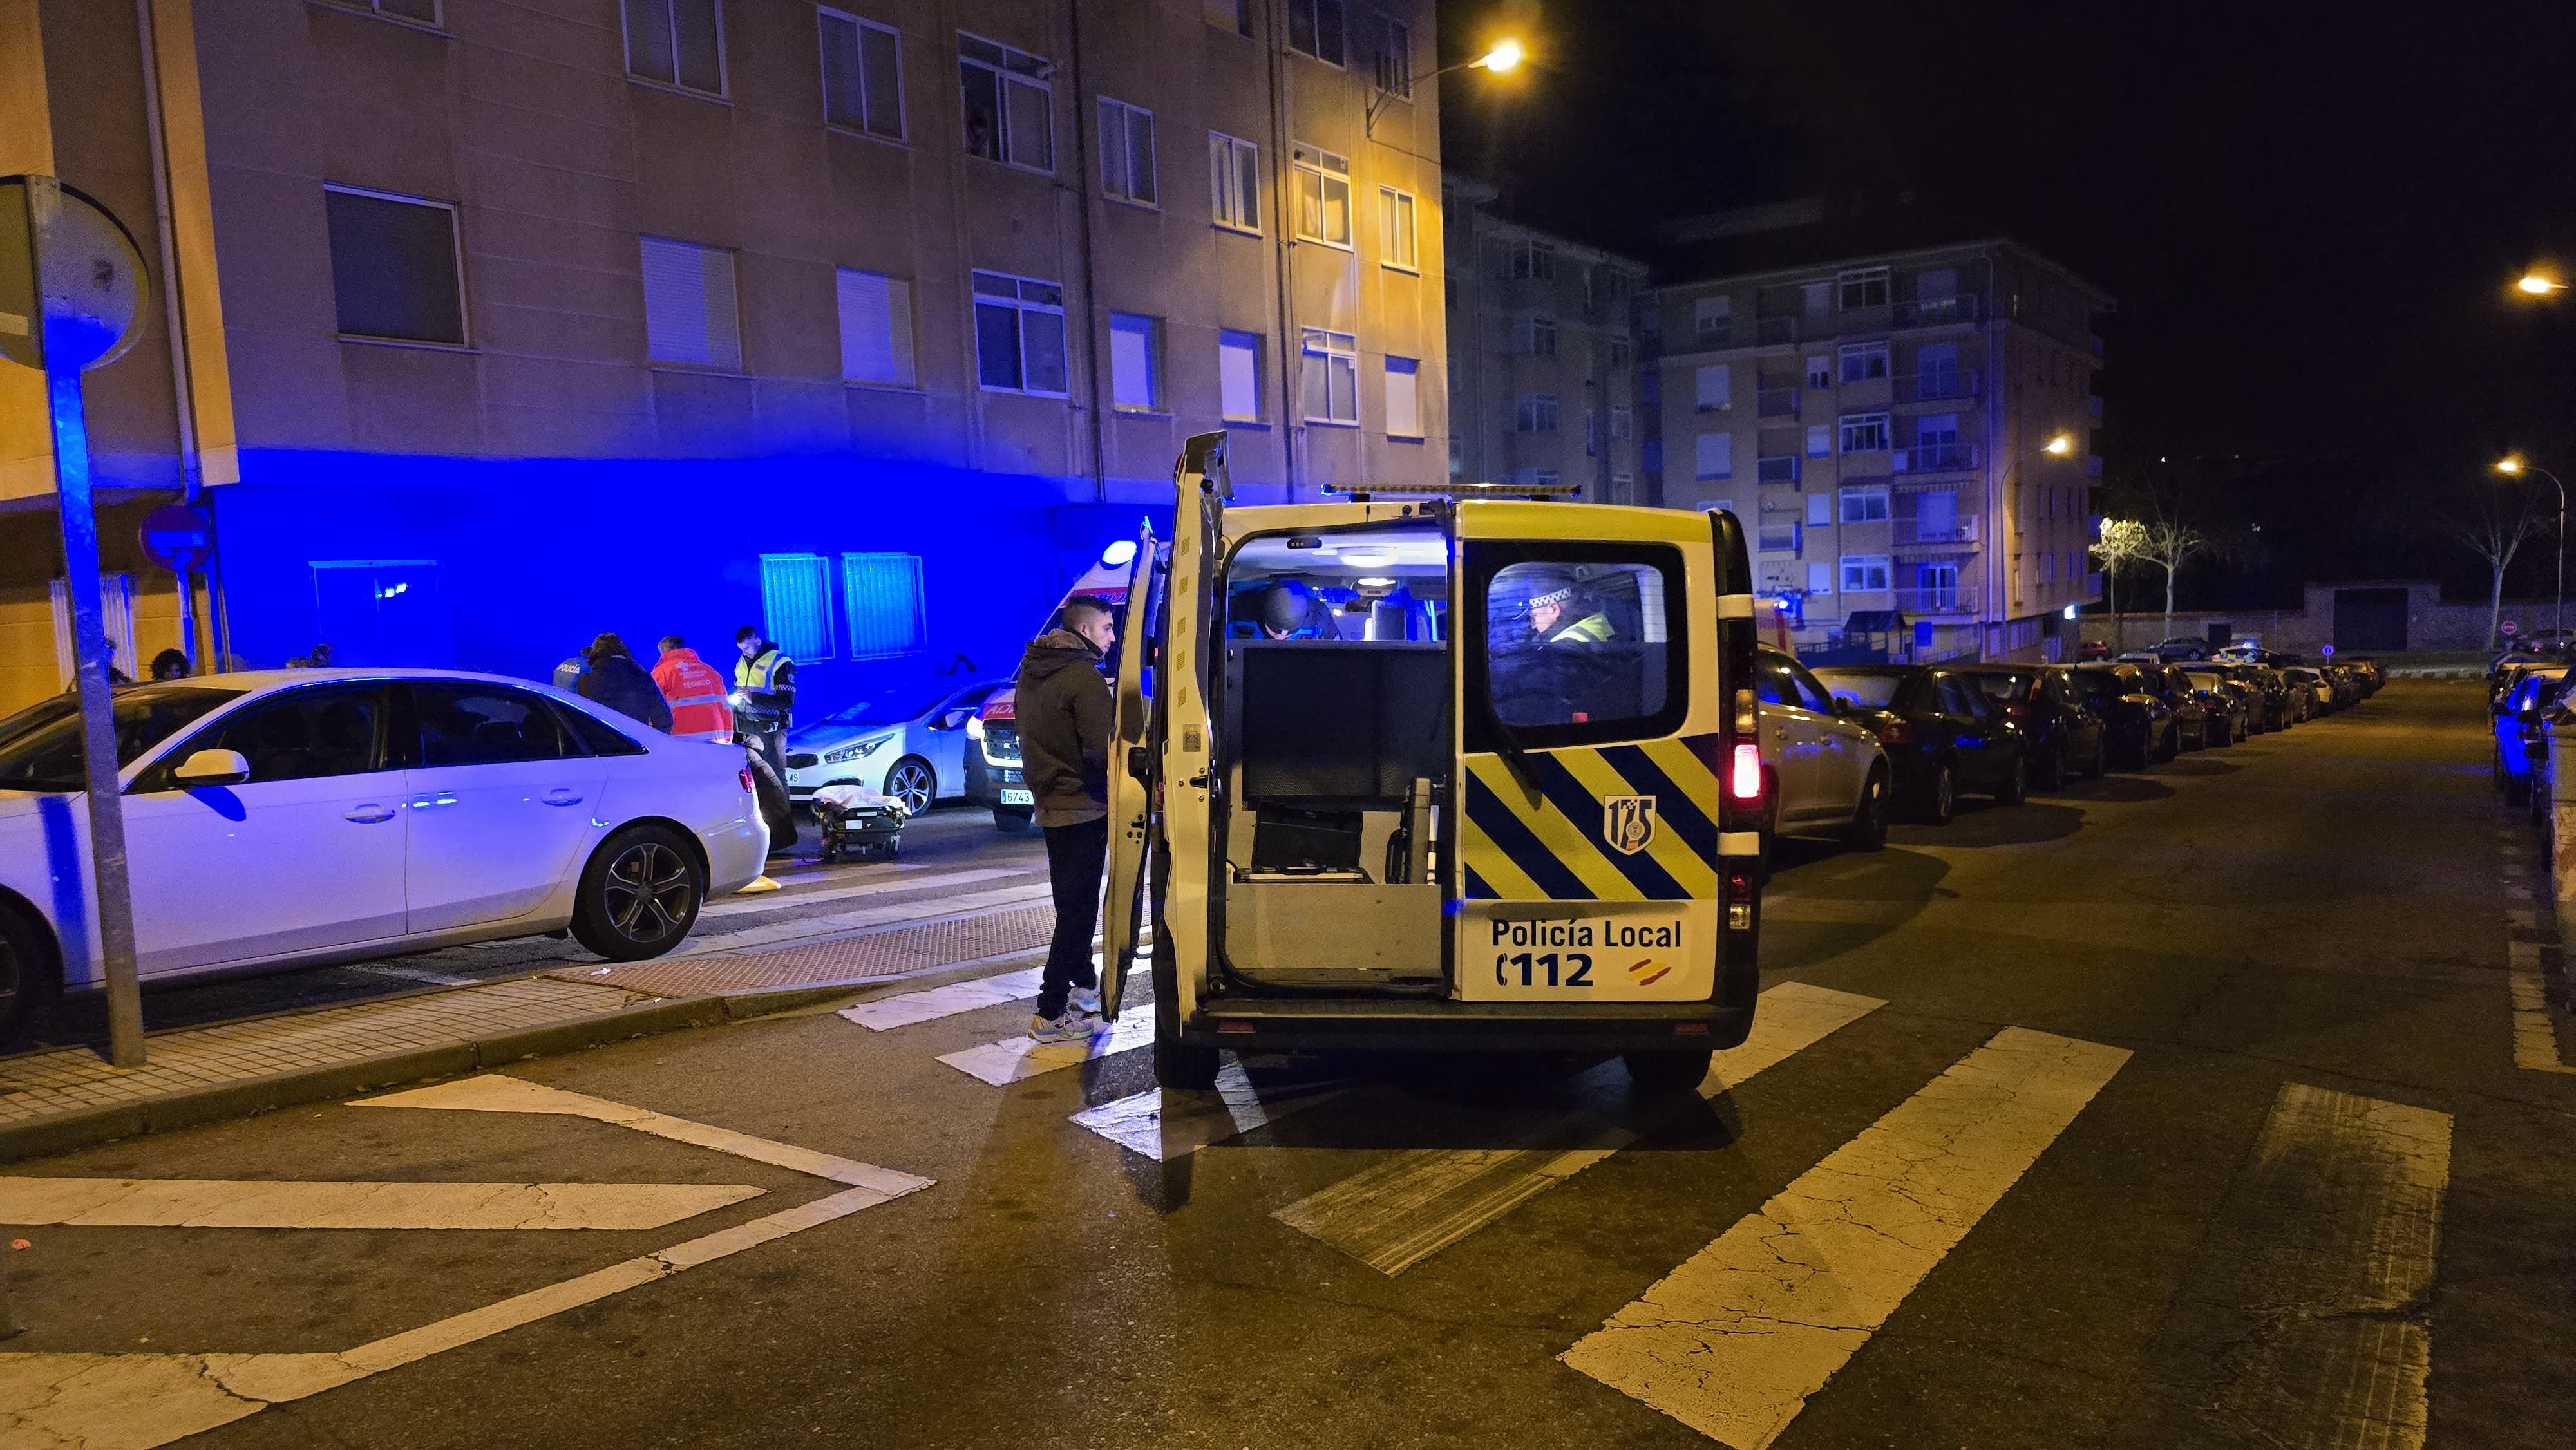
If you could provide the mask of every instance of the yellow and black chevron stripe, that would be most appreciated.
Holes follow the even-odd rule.
[[[1464,895],[1469,899],[1630,901],[1712,899],[1718,896],[1718,775],[1706,757],[1718,748],[1717,736],[1698,736],[1603,747],[1581,747],[1528,754],[1526,785],[1498,755],[1469,756],[1461,847]],[[1647,847],[1633,855],[1613,850],[1604,835],[1604,797],[1646,795],[1655,799],[1656,829]]]

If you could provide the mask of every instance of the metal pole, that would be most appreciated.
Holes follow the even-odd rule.
[[[75,659],[75,682],[82,713],[86,789],[99,943],[105,965],[111,1063],[124,1068],[144,1066],[145,1052],[110,680],[107,671],[111,648],[103,627],[98,549],[79,370],[48,365],[47,378]],[[61,203],[50,191],[31,187],[42,235],[42,211]]]

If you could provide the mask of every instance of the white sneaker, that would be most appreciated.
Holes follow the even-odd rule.
[[[1068,997],[1068,1010],[1096,1018],[1100,1015],[1102,1008],[1101,994],[1097,986],[1088,988],[1076,986],[1070,989]]]
[[[1027,1034],[1032,1041],[1043,1044],[1068,1043],[1088,1043],[1101,1025],[1096,1018],[1086,1016],[1069,1007],[1060,1017],[1051,1019],[1032,1014]]]

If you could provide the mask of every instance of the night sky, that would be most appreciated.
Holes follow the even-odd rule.
[[[1444,80],[1446,164],[1501,185],[1503,215],[1648,260],[1663,281],[1699,274],[1699,260],[1663,242],[1664,223],[1721,209],[1817,195],[1837,214],[1836,241],[2019,238],[2107,289],[2104,452],[2113,513],[2150,491],[2239,545],[2237,556],[2186,574],[2186,592],[2231,608],[2295,600],[2302,579],[2433,575],[2483,597],[2484,566],[2438,539],[2422,513],[2494,484],[2485,464],[2517,448],[2576,482],[2576,296],[2524,303],[2507,286],[2533,262],[2576,261],[2576,10],[2567,0],[2358,3],[1687,3],[1683,0],[1442,0],[1444,63],[1507,31],[1526,35],[1537,63],[1513,78],[1467,71]],[[2550,539],[2517,562],[2514,584],[2545,593]]]

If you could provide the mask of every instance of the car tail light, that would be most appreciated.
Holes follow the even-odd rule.
[[[738,777],[741,789],[747,792],[756,792],[756,784],[754,772],[747,764],[738,770]]]
[[[1750,741],[1740,741],[1733,747],[1729,778],[1729,794],[1736,801],[1746,803],[1758,801],[1762,791],[1762,769],[1758,746]]]
[[[1898,717],[1889,717],[1882,722],[1877,731],[1882,744],[1898,746],[1909,745],[1915,742],[1915,728],[1907,721]]]

